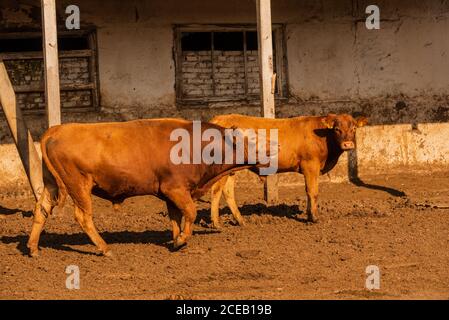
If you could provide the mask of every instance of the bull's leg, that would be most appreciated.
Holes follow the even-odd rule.
[[[30,251],[30,256],[34,257],[38,257],[38,246],[40,235],[43,229],[46,220],[48,216],[50,216],[55,205],[52,200],[56,198],[57,192],[57,188],[45,186],[41,196],[37,203],[35,207],[34,213],[34,218],[30,235],[27,245]]]
[[[228,176],[225,176],[218,181],[212,186],[211,191],[211,216],[212,224],[213,228],[220,229],[219,214],[219,205],[222,193],[223,193],[223,189],[228,179]]]
[[[196,206],[192,199],[190,198],[183,206],[184,207],[180,210],[183,214],[185,220],[184,224],[184,228],[183,230],[178,237],[175,243],[175,247],[179,247],[183,245],[186,244],[187,240],[192,236],[193,232],[193,227],[196,216],[197,215]]]
[[[178,248],[186,244],[187,240],[192,236],[193,230],[193,225],[197,215],[196,206],[194,202],[191,197],[190,193],[186,190],[177,188],[169,188],[162,188],[166,197],[179,209],[182,214],[184,218],[184,227],[181,233],[179,234],[174,242],[174,247]]]
[[[75,218],[94,244],[95,244],[101,253],[106,256],[112,256],[112,252],[108,248],[106,243],[99,234],[93,222],[92,211],[92,207],[91,202],[88,207],[79,208],[76,204],[75,209]]]
[[[170,201],[167,201],[167,204],[168,214],[172,223],[173,242],[174,240],[174,243],[180,234],[181,230],[182,212]]]
[[[70,191],[69,193],[73,200],[75,204],[75,218],[80,225],[84,232],[88,235],[91,240],[97,247],[103,255],[108,256],[112,256],[112,252],[108,248],[106,243],[99,234],[95,226],[93,221],[92,202],[91,195],[92,183],[91,178],[84,183],[68,188]]]
[[[240,226],[244,226],[244,220],[239,210],[235,200],[234,187],[235,189],[235,175],[230,175],[227,180],[225,185],[223,189],[224,196],[227,203],[230,208],[232,213],[234,217],[237,221]]]
[[[318,212],[318,207],[317,203],[318,195],[318,179],[320,171],[320,165],[318,161],[308,161],[310,162],[305,162],[301,164],[302,171],[304,175],[305,179],[306,192],[308,197],[307,202],[307,209],[308,221],[311,222],[316,223],[318,220],[317,216]]]

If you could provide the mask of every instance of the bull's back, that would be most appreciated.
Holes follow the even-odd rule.
[[[317,117],[301,117],[278,119],[272,119],[234,114],[222,115],[214,117],[211,122],[227,128],[258,129],[278,129],[279,152],[278,165],[279,171],[295,171],[299,169],[301,158],[306,157],[311,145],[315,145],[315,143],[310,143],[317,138],[313,131],[317,124]]]
[[[272,129],[276,128],[280,129],[288,126],[289,119],[273,119],[257,117],[241,115],[239,114],[230,114],[228,115],[220,115],[213,118],[210,122],[227,128],[236,127],[241,128],[264,129]]]
[[[181,126],[185,126],[187,122],[175,120],[169,121],[162,120],[156,121],[149,120],[118,123],[80,124],[67,124],[52,128],[42,138],[50,163],[60,175],[65,184],[71,184],[75,185],[82,179],[87,176],[92,179],[98,193],[105,198],[112,198],[148,194],[157,194],[159,187],[159,176],[162,167],[166,170],[175,169],[169,162],[170,149],[173,143],[169,139],[172,130]]]

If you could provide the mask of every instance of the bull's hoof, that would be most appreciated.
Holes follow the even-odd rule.
[[[222,228],[219,222],[212,222],[212,228],[216,230],[221,230]]]
[[[307,223],[311,225],[314,224],[318,223],[319,219],[317,217],[313,216],[308,216]]]
[[[238,225],[241,227],[245,227],[246,225],[245,221],[243,220],[237,220]]]
[[[27,245],[27,247],[29,251],[28,253],[30,257],[38,257],[39,255],[39,253],[38,246],[28,242]]]
[[[39,252],[36,248],[36,250],[30,250],[29,252],[29,256],[33,258],[35,258],[39,257]]]
[[[106,250],[108,251],[103,252],[103,256],[110,258],[113,258],[114,256],[113,252],[110,250]]]
[[[171,251],[174,252],[180,251],[181,250],[187,246],[187,242],[185,242],[181,244],[176,244],[176,242],[174,242],[173,245],[173,247]]]
[[[174,250],[178,250],[185,246],[186,246],[187,242],[185,237],[182,233],[174,240],[173,244]]]

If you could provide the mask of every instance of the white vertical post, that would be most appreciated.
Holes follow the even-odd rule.
[[[259,58],[260,87],[261,97],[261,101],[263,109],[263,115],[267,118],[274,118],[275,114],[274,91],[272,85],[274,77],[273,70],[273,47],[272,42],[271,9],[270,0],[257,0],[257,20],[258,36]]]
[[[273,72],[273,53],[272,32],[271,9],[271,0],[257,0],[256,4],[257,8],[257,24],[258,38],[259,60],[260,86],[261,103],[263,110],[263,116],[266,118],[275,118],[275,107],[274,94],[275,76]],[[269,205],[278,202],[278,180],[277,175],[272,175],[267,177],[264,188],[265,199]]]
[[[56,11],[55,0],[41,0],[43,39],[43,46],[45,85],[46,109],[48,127],[52,127],[61,123],[60,96],[59,71],[57,36],[57,30]]]

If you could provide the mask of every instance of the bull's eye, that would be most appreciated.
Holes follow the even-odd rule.
[[[341,133],[341,131],[337,126],[335,129],[335,132],[340,133]]]

